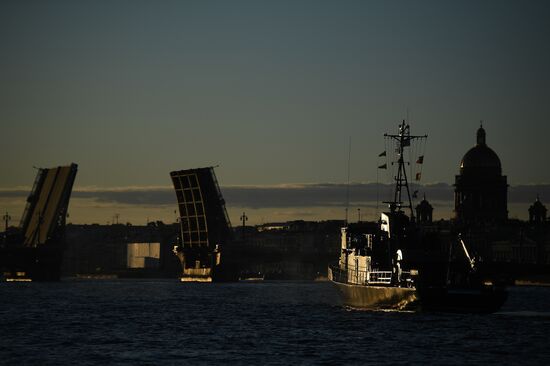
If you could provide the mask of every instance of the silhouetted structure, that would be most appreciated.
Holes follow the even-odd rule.
[[[529,209],[529,222],[532,223],[541,223],[546,221],[547,208],[540,202],[539,198],[538,196],[536,200],[533,204]]]
[[[19,229],[12,233],[0,251],[0,265],[7,280],[59,280],[64,247],[65,223],[69,201],[77,171],[77,164],[72,165],[46,169],[39,169],[24,212],[21,220]]]
[[[417,222],[420,223],[432,223],[433,219],[433,208],[431,204],[426,200],[425,195],[423,199],[416,207],[415,207],[417,215]]]
[[[231,225],[225,207],[225,203],[220,191],[213,167],[175,171],[170,173],[176,193],[180,215],[180,242],[175,246],[174,251],[182,263],[183,274],[182,281],[205,281],[238,279],[238,273],[233,271],[228,244],[231,239]]]
[[[469,226],[482,225],[488,223],[501,223],[507,220],[508,215],[507,206],[507,177],[502,175],[501,163],[498,156],[486,143],[486,133],[481,125],[477,132],[477,144],[464,155],[460,167],[460,174],[456,176],[455,185],[455,214],[458,222]]]

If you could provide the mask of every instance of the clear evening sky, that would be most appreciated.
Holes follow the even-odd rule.
[[[0,118],[2,140],[0,146],[0,189],[9,191],[21,186],[30,187],[36,173],[32,166],[47,167],[77,162],[79,167],[75,190],[124,190],[128,187],[170,187],[169,171],[220,164],[216,170],[221,186],[275,186],[289,184],[346,183],[348,139],[352,136],[351,179],[355,182],[375,182],[379,154],[384,148],[383,133],[396,132],[397,124],[409,114],[413,133],[429,134],[422,183],[453,183],[462,156],[474,143],[479,120],[484,120],[488,143],[499,155],[510,186],[550,184],[548,141],[550,134],[550,2],[544,1],[77,1],[1,1],[0,8]],[[94,204],[73,214],[74,221],[85,222],[122,210],[136,220],[155,215],[168,219],[176,205],[153,206],[117,206],[117,201],[93,200]],[[23,211],[14,200],[0,199],[0,210]],[[300,217],[297,209],[293,215],[271,217],[267,206],[261,213],[263,220]],[[311,218],[325,218],[320,211]]]

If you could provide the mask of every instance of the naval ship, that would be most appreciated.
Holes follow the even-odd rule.
[[[377,225],[351,224],[341,229],[341,252],[338,264],[329,266],[329,278],[342,294],[344,304],[353,307],[372,309],[410,309],[434,312],[489,313],[498,311],[508,297],[505,287],[486,267],[481,259],[471,254],[465,241],[460,232],[465,227],[453,227],[449,230],[431,229],[420,224],[415,219],[405,166],[411,164],[404,160],[405,150],[411,146],[411,142],[417,139],[426,139],[428,135],[420,136],[410,136],[410,126],[403,121],[396,135],[383,135],[395,142],[397,159],[393,200],[387,202],[389,210],[382,213]]]
[[[385,138],[396,143],[397,167],[393,200],[385,202],[388,206],[388,210],[382,213],[376,228],[365,224],[351,224],[341,229],[341,252],[338,264],[329,266],[328,272],[329,278],[341,293],[344,304],[353,307],[372,309],[413,309],[418,301],[415,280],[418,270],[410,267],[411,261],[407,261],[407,256],[417,241],[418,235],[414,222],[411,196],[405,166],[405,152],[413,140],[425,140],[428,136],[414,136],[410,134],[410,126],[403,121],[399,126],[398,135],[384,134]],[[410,208],[410,218],[404,211]]]
[[[44,169],[39,169],[31,192],[27,199],[27,204],[18,228],[7,228],[2,237],[2,242],[0,246],[0,268],[3,279],[7,281],[55,281],[60,279],[60,273],[65,243],[64,237],[65,229],[65,223],[69,201],[77,171],[77,164]]]

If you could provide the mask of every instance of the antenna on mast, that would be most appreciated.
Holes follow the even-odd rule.
[[[349,201],[349,195],[350,175],[350,170],[351,150],[351,136],[349,136],[348,149],[348,156],[347,177],[346,198],[345,219],[345,223],[347,226],[348,221]]]
[[[390,134],[384,134],[384,137],[396,141],[397,147],[396,151],[398,159],[397,164],[398,164],[397,173],[395,177],[395,189],[393,201],[383,202],[389,204],[391,212],[397,211],[398,212],[402,212],[402,208],[410,208],[410,213],[411,221],[414,221],[414,214],[409,186],[405,166],[404,154],[405,148],[411,146],[411,141],[418,139],[426,139],[427,135],[419,136],[421,135],[415,136],[410,134],[410,126],[403,120],[399,127],[398,134],[394,135]],[[402,200],[402,188],[405,188],[408,201],[408,204],[404,204]]]

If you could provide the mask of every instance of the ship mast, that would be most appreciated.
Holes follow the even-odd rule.
[[[403,120],[399,127],[399,131],[397,135],[389,134],[384,134],[385,137],[396,141],[397,148],[396,151],[398,159],[397,161],[398,167],[396,176],[394,177],[395,181],[394,201],[385,201],[384,203],[389,204],[391,212],[402,212],[402,208],[410,208],[410,220],[414,222],[414,214],[409,186],[405,166],[405,164],[410,164],[410,162],[404,162],[404,155],[405,147],[410,147],[412,141],[418,139],[426,139],[428,135],[419,136],[410,135],[410,126]],[[407,205],[402,201],[403,188],[405,188],[408,201]]]

